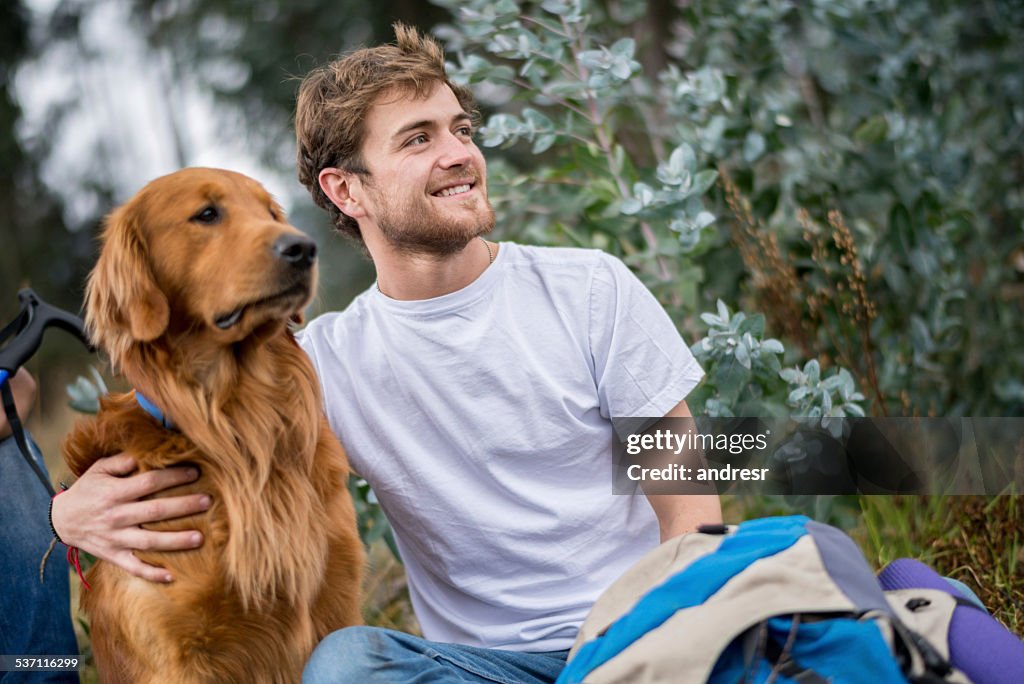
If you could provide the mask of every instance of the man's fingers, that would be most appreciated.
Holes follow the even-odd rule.
[[[115,476],[121,476],[128,475],[136,469],[135,459],[126,453],[122,452],[112,456],[98,459],[89,470],[97,473]]]
[[[125,535],[126,542],[131,548],[142,551],[180,551],[194,549],[202,545],[203,536],[199,531],[163,532],[140,529]]]
[[[126,493],[131,495],[127,498],[138,499],[151,495],[169,488],[195,481],[200,474],[195,467],[172,467],[168,468],[148,471],[129,478],[131,484]]]
[[[160,583],[168,583],[173,581],[171,573],[166,569],[144,563],[135,556],[129,551],[126,550],[119,553],[110,560],[134,576],[153,582]]]
[[[204,494],[193,494],[193,495],[169,497],[129,503],[121,506],[117,514],[117,521],[120,526],[132,526],[178,518],[203,512],[208,509],[211,502],[210,496]]]

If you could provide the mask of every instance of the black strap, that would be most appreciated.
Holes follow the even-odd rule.
[[[925,637],[911,629],[893,615],[891,620],[894,636],[894,645],[897,657],[901,664],[904,674],[911,682],[924,684],[948,681],[947,677],[953,673],[953,669],[951,665]],[[917,652],[921,657],[926,671],[916,676],[911,676],[909,671],[912,664],[911,651]]]
[[[4,409],[11,427],[14,438],[24,458],[51,497],[55,496],[55,491],[48,478],[37,461],[32,455],[19,417],[17,413],[14,397],[10,385],[10,378],[9,380],[0,384],[0,391],[3,401]]]
[[[792,658],[791,653],[792,647],[800,622],[801,615],[797,613],[792,616],[791,627],[786,644],[782,646],[774,639],[768,638],[765,647],[764,657],[773,664],[772,676],[768,679],[773,680],[776,673],[802,684],[829,684],[830,680],[810,668],[803,665]]]

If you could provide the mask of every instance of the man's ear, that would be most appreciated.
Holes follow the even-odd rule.
[[[320,187],[333,204],[344,214],[354,219],[366,217],[366,211],[361,202],[361,182],[357,174],[332,167],[321,169],[318,178]]]

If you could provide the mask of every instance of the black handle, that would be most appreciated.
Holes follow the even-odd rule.
[[[75,315],[46,303],[31,288],[25,288],[18,293],[21,311],[0,333],[0,344],[13,335],[13,339],[0,350],[0,370],[5,371],[11,376],[29,359],[34,355],[41,343],[44,331],[51,326],[62,329],[78,338],[90,351],[94,350],[87,337],[82,319]]]

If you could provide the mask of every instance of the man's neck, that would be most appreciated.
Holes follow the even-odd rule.
[[[395,249],[386,244],[367,245],[373,259],[377,275],[377,285],[381,293],[393,299],[406,301],[430,299],[455,292],[474,282],[489,266],[498,249],[497,245],[475,237],[460,251],[444,256]]]

